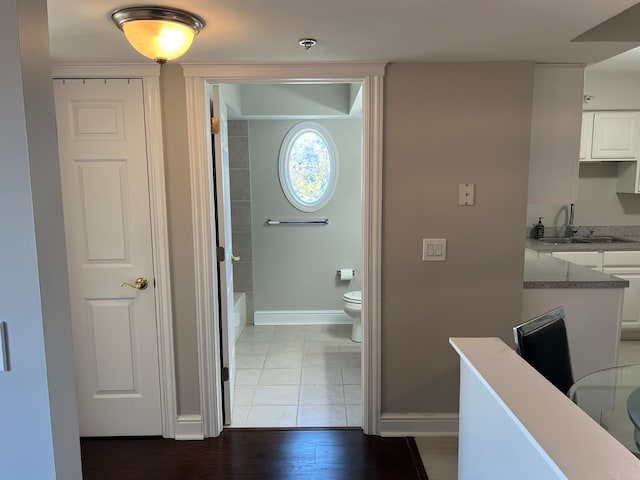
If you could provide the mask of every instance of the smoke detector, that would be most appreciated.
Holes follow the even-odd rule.
[[[311,38],[304,38],[299,40],[299,45],[303,47],[305,50],[309,50],[318,43],[317,42],[316,40]]]

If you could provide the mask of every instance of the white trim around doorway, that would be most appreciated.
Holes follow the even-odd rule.
[[[273,83],[278,82],[363,81],[363,285],[363,337],[363,432],[379,436],[381,415],[381,307],[381,247],[383,124],[383,84],[385,63],[368,63],[363,64],[298,64],[220,65],[183,64],[187,102],[187,120],[191,182],[191,196],[193,217],[197,337],[202,425],[204,437],[218,436],[223,431],[219,325],[215,252],[213,198],[213,170],[207,149],[210,142],[206,88],[211,83]]]
[[[163,438],[175,438],[178,424],[177,411],[173,331],[167,214],[165,188],[164,158],[159,77],[161,68],[156,65],[143,64],[137,65],[117,65],[53,65],[52,78],[141,78],[143,83],[145,126],[147,146],[152,245],[154,275],[160,381],[160,397]]]

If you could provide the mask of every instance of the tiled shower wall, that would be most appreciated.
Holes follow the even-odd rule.
[[[231,203],[233,254],[240,257],[240,261],[234,264],[234,292],[245,292],[247,305],[247,323],[252,324],[254,311],[253,290],[252,245],[251,222],[251,198],[248,135],[248,121],[242,120],[236,120],[228,122],[229,149],[229,163]]]

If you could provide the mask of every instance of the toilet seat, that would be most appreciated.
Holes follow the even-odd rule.
[[[348,292],[343,295],[343,300],[346,302],[354,304],[361,304],[362,298],[362,296],[361,291],[350,291],[352,292]]]

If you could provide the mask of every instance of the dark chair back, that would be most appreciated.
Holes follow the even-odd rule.
[[[566,394],[574,382],[573,378],[568,341],[564,319],[565,315],[562,307],[556,308],[513,328],[517,351],[525,360],[549,381]]]

